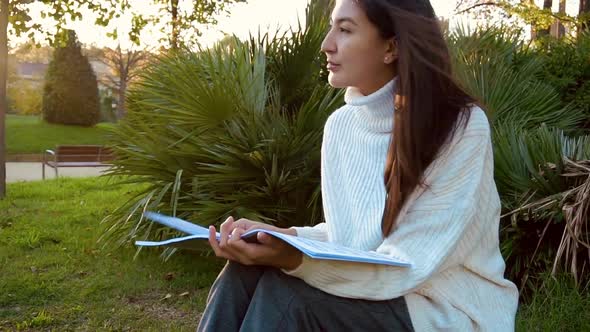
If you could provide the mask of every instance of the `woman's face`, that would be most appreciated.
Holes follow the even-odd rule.
[[[381,37],[376,26],[371,23],[362,8],[353,0],[337,0],[331,19],[331,27],[322,44],[322,51],[327,55],[329,75],[328,80],[331,86],[338,88],[357,87],[363,94],[367,95],[379,89],[395,76],[395,70],[392,64],[397,55],[393,39],[386,40]]]

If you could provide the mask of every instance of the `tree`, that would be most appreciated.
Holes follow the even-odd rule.
[[[35,37],[35,32],[40,32],[51,46],[63,42],[56,35],[37,22],[33,22],[29,12],[33,5],[40,3],[45,5],[41,12],[42,18],[51,18],[55,23],[55,30],[59,33],[68,21],[80,20],[82,16],[81,9],[86,8],[97,14],[95,25],[108,26],[109,22],[131,8],[128,0],[0,0],[0,159],[0,200],[5,196],[5,182],[6,178],[5,163],[5,116],[7,109],[6,89],[9,21],[10,23],[10,32],[18,37],[26,33],[31,40]],[[172,31],[178,31],[179,34],[171,33],[171,46],[178,49],[180,32],[194,28],[195,23],[210,24],[216,23],[214,15],[227,10],[227,5],[236,2],[246,2],[246,0],[192,0],[192,10],[187,12],[180,10],[180,0],[152,0],[154,4],[159,4],[163,6],[162,10],[171,14],[172,18],[168,26],[172,26]],[[157,24],[162,20],[160,16],[144,18],[141,14],[133,14],[132,29],[128,36],[138,45],[141,30],[149,23]],[[112,37],[117,37],[117,30],[107,34]]]
[[[28,42],[18,45],[9,52],[15,57],[17,61],[21,62],[44,63],[48,63],[51,57],[53,50],[49,45],[44,45],[39,47],[33,41],[28,41]]]
[[[9,5],[8,0],[1,0],[0,3],[0,199],[4,198],[6,191],[5,187],[6,181],[5,150],[5,116],[8,108],[6,92],[7,83],[8,51],[7,30],[9,17],[8,12]]]
[[[0,199],[4,198],[6,193],[5,143],[5,116],[8,107],[6,94],[7,82],[8,36],[10,21],[10,32],[18,37],[28,33],[29,38],[34,39],[34,31],[41,32],[52,45],[63,42],[38,23],[33,22],[29,13],[32,4],[41,3],[47,6],[41,13],[41,17],[49,17],[54,20],[57,31],[61,31],[63,26],[70,20],[82,19],[81,8],[85,7],[97,13],[98,17],[95,23],[101,25],[106,26],[111,19],[119,15],[119,10],[123,10],[129,7],[128,1],[124,0],[0,0]]]
[[[96,76],[87,58],[83,54],[75,32],[71,30],[66,30],[65,45],[56,48],[46,74],[43,98],[43,117],[46,122],[70,125],[93,126],[100,120],[100,109]]]
[[[162,32],[169,37],[167,40],[171,49],[177,49],[181,46],[195,42],[197,37],[201,36],[201,31],[197,25],[217,24],[216,16],[222,13],[228,13],[229,5],[236,3],[244,3],[248,0],[152,0],[152,3],[160,6],[160,10],[161,15],[146,17],[140,14],[134,14],[132,30],[129,35],[131,40],[139,45],[139,36],[143,28],[149,24],[153,25],[165,22]],[[189,8],[185,11],[183,8]]]
[[[113,75],[110,75],[101,82],[111,89],[117,94],[117,119],[121,119],[125,116],[126,110],[125,98],[128,86],[138,75],[140,70],[148,61],[150,54],[148,51],[127,50],[123,51],[119,45],[115,50],[110,49],[106,49],[103,57],[99,60],[109,67]]]
[[[586,3],[590,0],[580,0],[580,11],[581,15],[576,16],[569,16],[565,11],[567,0],[559,0],[559,11],[553,14],[552,10],[553,0],[544,0],[542,9],[536,5],[534,0],[521,0],[517,2],[509,0],[483,1],[475,0],[459,0],[455,9],[454,15],[469,13],[483,19],[490,10],[485,8],[498,8],[504,20],[513,17],[517,17],[532,27],[532,39],[547,36],[552,32],[555,37],[561,37],[565,35],[565,29],[563,25],[567,23],[571,26],[577,26],[579,30],[584,27],[590,18],[590,15],[582,15],[584,13],[582,9],[587,7]],[[555,29],[550,28],[554,25]]]

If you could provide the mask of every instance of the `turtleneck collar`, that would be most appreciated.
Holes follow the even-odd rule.
[[[352,87],[348,87],[344,97],[346,104],[353,108],[355,114],[358,118],[359,126],[373,132],[391,132],[393,125],[394,101],[394,94],[397,77],[387,83],[382,87],[369,95],[364,95],[356,88]]]

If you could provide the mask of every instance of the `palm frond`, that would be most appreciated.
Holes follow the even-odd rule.
[[[512,272],[521,277],[524,285],[530,272],[536,266],[542,270],[548,267],[541,262],[552,262],[553,273],[557,273],[559,267],[566,267],[578,283],[588,278],[582,272],[590,263],[590,174],[590,136],[570,138],[563,131],[543,126],[535,130],[524,130],[505,125],[496,127],[494,136],[496,179],[506,213],[503,217],[505,221],[511,221],[504,224],[502,249],[511,266],[516,267]]]
[[[540,124],[545,124],[550,127],[556,127],[568,131],[574,130],[585,118],[584,114],[575,110],[572,106],[563,104],[558,93],[555,89],[539,79],[538,75],[543,65],[543,59],[530,53],[528,44],[524,43],[518,34],[512,33],[508,30],[488,28],[472,31],[458,29],[448,37],[457,78],[466,91],[483,103],[493,124],[499,122],[512,124],[518,128],[537,128]]]
[[[320,81],[321,72],[320,46],[327,23],[327,17],[308,10],[307,24],[287,33],[268,34],[243,42],[235,37],[210,49],[186,50],[162,55],[143,72],[140,80],[131,87],[128,97],[128,117],[114,130],[112,145],[117,157],[108,175],[134,175],[135,181],[149,184],[149,188],[140,196],[129,202],[103,221],[109,225],[103,240],[114,239],[123,244],[137,238],[158,238],[170,236],[170,232],[143,219],[140,214],[146,210],[160,211],[206,225],[218,224],[229,215],[263,221],[285,227],[295,225],[312,225],[322,220],[320,197],[320,154],[323,125],[330,113],[342,104],[342,94]]]

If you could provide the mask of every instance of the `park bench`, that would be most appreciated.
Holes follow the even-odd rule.
[[[58,176],[58,168],[63,167],[98,167],[107,166],[109,162],[113,160],[113,155],[111,150],[106,147],[98,145],[60,145],[55,148],[55,150],[46,150],[43,155],[42,168],[42,178],[45,179],[45,168],[46,166],[54,168],[56,179]]]

